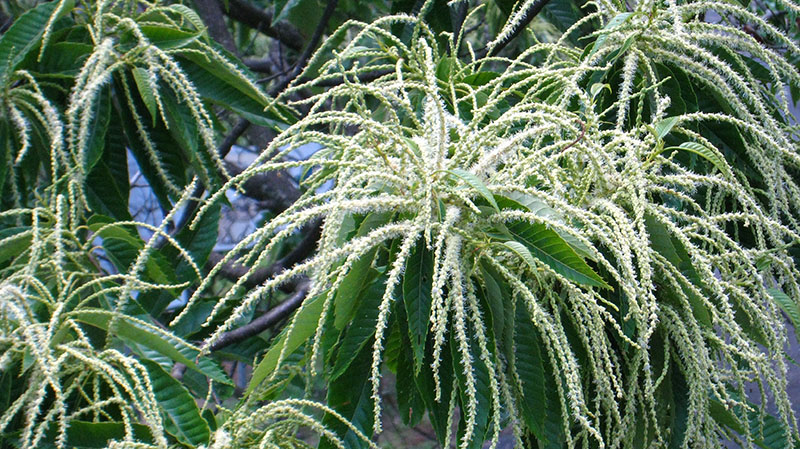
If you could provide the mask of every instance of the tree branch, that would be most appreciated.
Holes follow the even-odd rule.
[[[212,351],[216,351],[226,347],[245,340],[260,333],[276,324],[286,318],[302,304],[308,292],[309,286],[309,281],[303,281],[298,286],[293,295],[276,305],[263,314],[242,327],[224,333],[208,348]]]
[[[250,268],[234,262],[230,262],[225,265],[221,271],[220,274],[229,279],[234,280],[238,280],[245,276],[248,276],[244,283],[245,289],[251,289],[261,284],[267,280],[308,257],[314,250],[319,239],[321,231],[321,226],[319,222],[315,222],[306,226],[303,230],[305,236],[302,241],[285,256],[272,264],[268,266],[255,269],[251,272]],[[214,266],[222,261],[223,256],[218,253],[212,253],[209,257],[208,262],[209,266]]]
[[[293,69],[289,73],[283,80],[271,89],[271,93],[275,95],[280,93],[298,76],[303,72],[311,56],[319,44],[330,20],[338,4],[338,0],[328,0],[326,7],[310,41],[294,65]]]
[[[299,51],[302,47],[303,38],[298,30],[292,26],[284,23],[280,23],[272,24],[273,17],[271,13],[252,4],[245,0],[229,0],[228,9],[224,9],[224,13],[230,18],[248,26],[278,40],[283,44],[292,49]]]
[[[225,22],[223,15],[223,9],[217,0],[194,0],[195,8],[197,12],[201,17],[207,28],[210,36],[224,47],[228,51],[233,54],[239,54],[232,35]]]

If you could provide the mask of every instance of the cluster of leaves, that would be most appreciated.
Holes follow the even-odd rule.
[[[339,29],[350,38],[335,51],[324,49],[316,56],[326,62],[314,79],[293,89],[312,89],[342,78],[345,83],[289,104],[312,111],[275,139],[262,158],[228,184],[234,187],[258,173],[296,166],[307,167],[306,193],[295,205],[250,236],[229,254],[257,266],[279,243],[308,222],[324,220],[317,256],[271,279],[242,298],[232,289],[217,305],[236,303],[234,311],[209,339],[213,341],[268,292],[302,273],[314,281],[308,299],[289,327],[255,368],[250,391],[285,381],[277,370],[291,354],[303,353],[309,376],[322,375],[328,387],[327,402],[366,434],[380,431],[383,367],[394,372],[402,421],[415,426],[426,414],[443,446],[455,438],[463,448],[479,447],[511,425],[519,447],[649,447],[715,446],[728,437],[745,447],[785,447],[797,440],[797,425],[787,396],[783,352],[786,340],[780,306],[796,317],[799,273],[786,249],[798,240],[797,131],[790,119],[786,86],[798,85],[798,71],[780,54],[733,27],[700,20],[708,10],[758,24],[793,55],[797,44],[747,10],[733,4],[641,2],[631,12],[624,3],[594,2],[583,19],[572,23],[556,43],[537,43],[512,58],[488,57],[537,2],[519,2],[498,36],[481,51],[464,35],[439,34],[412,16],[396,15]],[[752,382],[773,393],[778,418],[746,399],[745,387]],[[281,156],[308,142],[322,143],[325,149],[309,161],[283,162]],[[586,24],[599,24],[592,44],[576,47],[571,38]],[[203,294],[201,284],[186,310]],[[360,78],[377,73],[378,79],[363,83]],[[482,20],[479,9],[465,20]]]
[[[800,275],[791,248],[800,239],[798,130],[789,110],[791,93],[800,87],[797,44],[779,29],[733,1],[627,2],[495,1],[472,7],[466,1],[394,1],[383,18],[342,23],[278,99],[266,96],[242,63],[208,37],[202,19],[186,5],[136,0],[43,2],[16,18],[0,41],[0,297],[0,445],[19,447],[308,447],[297,428],[308,427],[321,436],[318,447],[376,447],[373,436],[380,433],[385,374],[391,371],[403,423],[414,427],[427,417],[441,445],[478,448],[511,427],[517,447],[715,447],[728,438],[745,447],[786,448],[800,441],[786,386],[784,312],[799,322]],[[291,207],[269,220],[204,273],[226,194],[263,173],[301,167],[303,194]],[[232,382],[210,350],[269,296],[304,276],[308,277],[306,300],[271,346],[244,351],[257,362],[239,404],[220,401],[235,394]],[[230,178],[214,141],[224,126],[220,111],[282,130],[249,168]],[[251,275],[276,258],[298,230],[318,222],[322,229],[315,254],[247,291]],[[165,213],[159,225],[133,222],[128,209],[130,161],[135,161]],[[275,20],[303,13],[310,1],[275,1]],[[219,273],[236,260],[247,271],[219,294]],[[309,142],[324,147],[309,160],[287,161],[284,157]],[[513,41],[537,13],[547,41],[532,34]],[[749,23],[779,47],[771,48],[736,25]],[[312,401],[314,380],[322,378],[326,387],[324,404]],[[192,225],[172,230],[173,222],[188,210]],[[762,392],[760,404],[745,394],[750,383]],[[726,19],[720,24],[702,20],[711,11]],[[496,38],[473,34],[488,23]],[[797,3],[779,2],[792,15],[800,11]]]
[[[167,227],[186,205],[199,182],[213,189],[227,174],[215,146],[215,131],[222,126],[210,106],[218,106],[269,127],[287,117],[266,112],[272,101],[252,81],[243,66],[208,38],[201,18],[187,6],[132,1],[98,1],[78,5],[72,0],[62,0],[38,5],[19,15],[0,39],[0,141],[0,204],[0,447],[141,447],[198,446],[210,443],[218,422],[208,405],[218,392],[230,397],[234,385],[217,361],[200,354],[200,348],[184,339],[195,330],[190,327],[166,329],[161,321],[171,301],[203,277],[202,268],[216,241],[220,207],[205,215],[197,229],[169,233]],[[136,163],[166,214],[161,225],[133,222],[129,210],[129,163]],[[301,403],[276,403],[262,416],[265,420],[300,414]],[[189,368],[180,381],[170,374],[176,363]],[[143,228],[153,237],[146,241],[139,234]]]

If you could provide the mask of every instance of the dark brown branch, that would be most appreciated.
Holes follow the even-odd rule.
[[[238,52],[232,35],[225,22],[223,14],[223,9],[217,0],[194,0],[195,9],[202,19],[206,26],[209,34],[215,41],[219,43],[227,50],[231,53],[236,55]]]
[[[222,9],[230,18],[248,26],[278,40],[288,47],[298,51],[302,49],[303,38],[298,30],[292,26],[285,23],[272,23],[273,16],[270,12],[250,3],[246,0],[228,0],[229,4],[227,9]]]
[[[220,338],[211,345],[210,350],[216,351],[254,336],[273,326],[286,318],[302,304],[308,292],[309,286],[308,280],[299,284],[295,292],[289,297],[249,323],[239,328],[223,333]]]
[[[537,0],[530,5],[524,12],[521,20],[516,24],[511,32],[501,41],[496,44],[491,50],[485,49],[481,50],[478,55],[478,59],[488,56],[495,56],[512,41],[519,36],[528,25],[541,11],[549,2],[551,0]]]
[[[303,72],[311,56],[319,44],[330,20],[338,4],[338,0],[328,0],[326,7],[310,41],[303,52],[295,63],[293,68],[285,78],[271,89],[271,94],[276,95],[280,93],[298,76]]]
[[[275,67],[275,63],[271,60],[267,58],[262,59],[246,59],[242,62],[252,71],[260,73],[267,75],[273,75]]]
[[[232,280],[238,280],[245,276],[248,276],[244,283],[244,287],[249,290],[259,285],[283,271],[308,257],[314,250],[319,239],[321,230],[319,223],[313,223],[304,228],[305,237],[292,251],[282,258],[268,266],[255,269],[251,272],[250,268],[237,263],[229,262],[222,269],[220,274],[225,277]],[[223,256],[218,253],[213,253],[209,256],[208,265],[213,266],[221,262]]]

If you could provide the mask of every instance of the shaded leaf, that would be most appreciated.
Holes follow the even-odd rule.
[[[457,178],[461,179],[474,189],[497,211],[500,211],[494,197],[484,183],[475,175],[465,170],[456,168],[451,170],[446,171]]]
[[[426,246],[424,239],[420,238],[412,250],[406,262],[405,273],[403,279],[403,300],[408,321],[408,333],[413,353],[414,365],[416,373],[421,369],[425,352],[426,340],[429,325],[432,299],[431,295],[433,274],[433,256]]]
[[[167,418],[167,430],[182,443],[197,446],[208,443],[210,432],[208,425],[201,415],[198,407],[192,395],[175,379],[158,364],[148,360],[140,360],[147,370],[156,400]]]

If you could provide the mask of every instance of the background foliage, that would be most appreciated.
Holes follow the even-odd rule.
[[[800,325],[796,242],[800,239],[798,129],[792,111],[800,92],[797,4],[788,2],[443,1],[196,0],[188,2],[120,0],[9,1],[0,5],[0,347],[0,447],[373,447],[380,446],[651,447],[795,447],[800,438],[787,387],[786,318]]]

